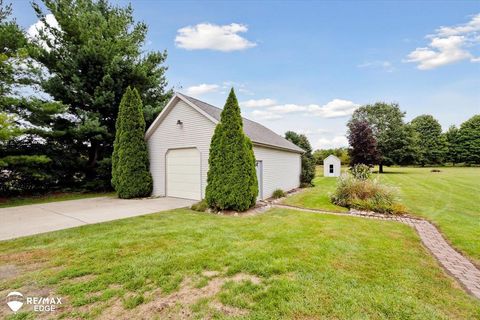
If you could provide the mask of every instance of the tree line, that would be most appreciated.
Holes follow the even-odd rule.
[[[318,149],[313,152],[313,154],[314,160],[316,165],[323,165],[323,160],[329,156],[330,155],[334,155],[340,159],[342,164],[346,164],[350,163],[350,158],[349,154],[348,149],[347,147],[340,147],[340,148]]]
[[[401,111],[398,104],[394,103],[390,104],[381,102],[371,105],[365,105],[356,110],[347,124],[348,129],[347,136],[350,145],[349,152],[351,166],[361,163],[371,166],[379,164],[379,172],[383,172],[383,167],[393,165],[442,165],[448,163],[454,164],[476,165],[480,164],[480,115],[475,115],[460,125],[460,127],[452,126],[446,132],[442,132],[441,124],[431,115],[420,115],[408,123],[404,122],[405,112]]]
[[[170,98],[173,92],[167,89],[165,61],[167,57],[166,52],[149,52],[144,49],[148,29],[145,23],[134,21],[133,11],[130,5],[124,7],[111,5],[105,0],[78,0],[73,2],[68,0],[44,0],[32,3],[32,9],[43,25],[34,36],[30,35],[18,25],[13,17],[11,5],[5,4],[0,0],[0,194],[6,196],[60,190],[110,190],[113,145],[115,137],[115,126],[120,102],[128,87],[137,90],[143,103],[142,111],[147,127]],[[52,23],[51,15],[55,16],[56,23]]]

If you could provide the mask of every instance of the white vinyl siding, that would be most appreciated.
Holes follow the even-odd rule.
[[[200,152],[195,148],[188,148],[184,149],[172,149],[167,152],[166,163],[166,173],[167,179],[166,184],[167,196],[172,197],[176,197],[190,199],[201,200]]]
[[[331,155],[324,159],[323,163],[324,169],[324,176],[327,177],[336,177],[340,176],[341,172],[341,163],[340,159],[335,156]]]
[[[195,109],[178,98],[162,116],[161,120],[148,137],[147,142],[149,151],[150,169],[153,179],[153,196],[177,196],[186,197],[186,193],[190,193],[189,198],[195,199],[204,198],[207,183],[208,161],[211,138],[215,128],[215,123]],[[274,190],[279,189],[286,191],[299,187],[300,181],[301,162],[299,153],[280,150],[262,146],[254,145],[254,152],[256,159],[262,161],[262,171],[263,199],[271,197]],[[180,190],[180,183],[179,178],[169,177],[170,183],[174,183],[174,192],[167,192],[168,187],[167,174],[167,155],[180,149],[190,149],[181,158],[185,156],[183,160],[188,167],[188,179],[195,179],[194,164],[200,162],[200,196],[193,190],[197,188],[196,184],[186,187],[187,191],[182,194]],[[192,148],[198,152],[199,158],[188,159],[188,152],[192,152]],[[177,171],[175,164],[171,170]],[[182,124],[176,124],[180,120]]]
[[[214,131],[215,125],[213,122],[188,105],[184,102],[180,100],[173,107],[154,131],[148,139],[148,143],[150,164],[150,169],[153,179],[153,196],[166,196],[166,154],[169,149],[192,148],[196,148],[200,154],[201,197],[203,198],[206,185],[210,141]],[[181,125],[176,124],[179,119],[183,124]]]
[[[262,171],[263,181],[263,200],[271,197],[274,190],[281,189],[287,191],[297,188],[300,184],[301,162],[301,154],[258,146],[254,145],[254,152],[256,160],[262,161],[263,173]]]

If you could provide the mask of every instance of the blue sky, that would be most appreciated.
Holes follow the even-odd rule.
[[[170,86],[222,108],[230,86],[235,88],[245,117],[260,122],[280,134],[290,130],[306,133],[315,149],[346,145],[345,125],[352,111],[360,105],[379,101],[398,102],[408,121],[421,114],[432,114],[439,120],[445,130],[452,124],[458,125],[480,111],[480,2],[436,2],[432,1],[378,2],[242,2],[132,1],[136,19],[146,22],[149,28],[146,50],[168,50],[168,78]],[[37,21],[28,1],[14,2],[14,15],[20,25],[27,29]]]

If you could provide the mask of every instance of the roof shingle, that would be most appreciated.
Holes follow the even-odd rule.
[[[305,151],[288,140],[282,137],[271,130],[258,123],[242,117],[243,119],[243,125],[245,134],[250,138],[253,143],[270,146],[295,152],[302,153]],[[187,96],[183,94],[177,93],[187,100],[218,121],[220,121],[221,109],[199,100],[192,97]]]

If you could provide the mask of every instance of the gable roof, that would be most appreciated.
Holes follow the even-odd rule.
[[[263,146],[286,150],[299,153],[304,153],[304,150],[262,125],[258,123],[242,117],[243,121],[243,128],[245,133],[251,140],[253,144]],[[222,109],[216,107],[204,102],[177,92],[148,129],[146,133],[146,138],[148,138],[159,124],[163,118],[167,108],[173,106],[176,99],[180,99],[188,104],[215,123],[216,125],[220,120]]]
[[[338,161],[339,162],[341,162],[340,158],[339,158],[336,156],[332,154],[331,154],[325,158],[324,159],[323,161],[325,162],[326,160],[332,158]]]

